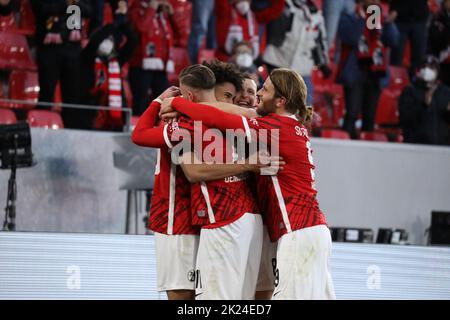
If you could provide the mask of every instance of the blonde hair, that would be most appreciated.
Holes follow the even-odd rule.
[[[312,120],[313,112],[312,106],[306,106],[307,89],[306,85],[302,77],[296,72],[290,69],[284,68],[277,68],[272,71],[269,76],[275,88],[275,98],[282,98],[286,99],[285,107],[287,111],[296,115],[296,116],[302,124],[306,124]]]

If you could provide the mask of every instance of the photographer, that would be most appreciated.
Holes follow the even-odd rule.
[[[442,145],[449,145],[450,105],[450,88],[438,82],[439,62],[436,58],[429,56],[425,60],[417,72],[415,80],[403,91],[399,101],[400,121],[402,127],[405,142]]]
[[[331,72],[328,67],[329,60],[324,21],[322,13],[311,0],[287,0],[283,14],[278,18],[268,24],[268,44],[263,57],[264,62],[268,65],[269,71],[274,68],[282,67],[291,68],[300,74],[303,78],[307,86],[308,91],[307,104],[312,104],[313,90],[311,79],[311,74],[314,66],[318,66],[327,78]]]

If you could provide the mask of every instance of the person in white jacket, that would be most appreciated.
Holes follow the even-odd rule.
[[[263,59],[270,71],[275,68],[281,67],[293,69],[303,77],[308,89],[308,93],[307,102],[309,106],[312,102],[313,90],[311,79],[312,70],[315,66],[319,67],[327,78],[331,72],[328,66],[329,62],[328,49],[324,19],[322,13],[311,0],[286,0],[286,4],[285,9],[282,15],[268,25],[268,44],[264,54]]]

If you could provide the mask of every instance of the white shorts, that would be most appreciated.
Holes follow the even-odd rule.
[[[277,300],[323,300],[336,299],[333,284],[329,270],[332,244],[330,232],[328,228],[324,225],[321,225],[299,230],[284,235],[278,240],[277,255],[277,261],[278,283],[275,289],[272,299]]]
[[[196,299],[201,300],[249,300],[254,299],[257,280],[261,256],[262,242],[262,217],[258,214],[245,213],[241,218],[230,224],[219,228],[201,230],[197,261],[197,275],[200,275],[196,280]]]
[[[184,290],[195,290],[195,265],[199,241],[199,235],[170,235],[154,233],[156,257],[157,277],[157,291]]]
[[[265,291],[274,290],[275,287],[274,284],[275,279],[274,274],[275,271],[273,265],[276,261],[277,242],[271,242],[266,226],[264,226],[263,231],[263,244],[261,258],[260,266],[257,283],[256,291]]]

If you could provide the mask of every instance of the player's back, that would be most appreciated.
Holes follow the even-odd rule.
[[[314,187],[314,167],[308,134],[306,128],[293,116],[282,116],[275,114],[249,120],[250,127],[257,128],[261,133],[261,129],[266,129],[268,133],[268,147],[269,151],[274,149],[273,143],[278,143],[279,154],[286,163],[283,170],[278,172],[277,176],[258,176],[258,190],[259,208],[267,208],[266,221],[272,241],[276,240],[283,234],[290,231],[320,224],[325,224],[325,218],[318,205],[316,198],[317,192]]]
[[[166,146],[158,150],[158,159],[155,171],[155,179],[154,188],[151,201],[151,206],[148,226],[152,231],[165,234],[199,234],[199,228],[192,225],[190,213],[190,185],[180,167],[172,163],[170,150]]]
[[[248,174],[242,174],[237,176],[230,176],[222,179],[195,183],[191,184],[191,216],[193,225],[202,226],[208,228],[214,228],[226,225],[238,219],[245,213],[258,213],[256,202],[246,181]],[[190,142],[193,147],[192,151],[196,154],[202,156],[202,161],[209,163],[215,160],[224,163],[228,163],[232,162],[234,153],[233,144],[225,138],[220,131],[211,131],[207,134],[204,133],[211,128],[209,128],[188,118],[180,117],[177,122],[172,124],[169,129],[168,135],[171,140],[175,140],[174,131],[183,130],[191,135]],[[212,135],[215,139],[205,138]],[[203,141],[196,145],[195,141]],[[205,150],[211,150],[211,152],[205,152]],[[200,135],[201,139],[195,135]]]

